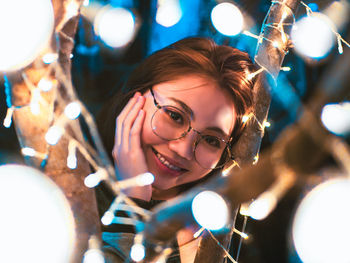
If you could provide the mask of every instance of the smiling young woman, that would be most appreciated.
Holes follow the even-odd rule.
[[[229,46],[217,45],[212,40],[204,38],[188,38],[177,42],[151,55],[138,65],[129,77],[121,92],[116,95],[101,114],[98,122],[103,141],[107,150],[112,156],[116,168],[118,180],[132,178],[142,173],[151,172],[155,178],[154,183],[149,186],[132,188],[125,192],[128,196],[144,202],[155,200],[167,200],[211,176],[213,172],[234,159],[231,153],[232,147],[239,137],[244,127],[242,117],[252,111],[253,99],[252,89],[254,85],[261,85],[259,77],[249,81],[247,76],[256,69],[247,54]]]

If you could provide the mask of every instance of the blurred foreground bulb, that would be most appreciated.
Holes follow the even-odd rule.
[[[0,8],[1,12],[0,19],[0,30],[1,34],[0,49],[0,71],[11,71],[20,69],[28,65],[41,53],[48,43],[53,31],[54,21],[54,17],[53,8],[50,0],[10,0],[0,0]]]
[[[113,48],[118,48],[124,46],[130,42],[134,36],[135,30],[135,22],[134,15],[128,10],[124,8],[113,8],[109,6],[106,6],[99,11],[94,21],[95,33],[109,46]]]
[[[195,196],[192,202],[192,212],[194,217],[198,224],[204,228],[211,230],[218,230],[224,227],[227,223],[229,218],[229,214],[227,205],[224,199],[218,194],[214,192],[210,191],[203,191]]]
[[[211,19],[212,23],[216,29],[217,30],[222,34],[229,36],[233,36],[239,34],[241,31],[243,27],[243,17],[241,11],[234,5],[231,3],[225,2],[217,5],[212,9],[211,14]]]
[[[182,11],[179,0],[158,0],[158,6],[156,16],[156,22],[161,25],[165,27],[170,27],[174,25],[179,22],[182,16]]]
[[[0,192],[0,204],[2,215],[0,218],[0,245],[1,249],[0,258],[0,262],[28,262],[45,263],[49,262],[54,263],[71,262],[74,243],[74,219],[69,204],[60,188],[44,174],[33,168],[21,165],[2,165],[0,168],[0,184],[2,188]],[[20,242],[18,235],[20,232]]]
[[[130,256],[133,261],[134,261],[138,262],[144,259],[145,255],[145,247],[141,244],[135,244],[131,247]]]
[[[349,262],[350,256],[350,210],[349,206],[350,200],[350,179],[334,179],[323,183],[315,188],[303,199],[298,208],[294,217],[292,229],[294,245],[299,256],[304,263],[324,263],[329,262],[344,263]]]
[[[329,104],[324,106],[322,110],[321,117],[322,122],[325,127],[330,131],[335,134],[340,135],[345,135],[349,133],[350,133],[350,102],[343,102],[345,103],[335,104]]]
[[[64,132],[62,128],[58,126],[53,126],[49,128],[45,136],[45,140],[46,140],[48,144],[52,145],[56,145],[61,137],[63,133]]]
[[[299,20],[293,28],[291,35],[292,40],[296,51],[303,56],[310,57],[314,59],[321,59],[327,56],[334,44],[335,40],[334,34],[331,29],[335,27],[332,22],[327,16],[320,13],[313,13],[313,16],[307,16]]]
[[[64,112],[67,117],[72,120],[78,118],[81,112],[81,108],[79,102],[70,102],[65,108]]]

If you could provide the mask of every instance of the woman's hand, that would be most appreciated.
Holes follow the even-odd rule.
[[[133,178],[143,173],[148,172],[148,169],[143,151],[141,147],[141,132],[144,121],[145,113],[142,108],[144,107],[145,99],[138,91],[129,101],[122,111],[118,116],[116,120],[115,141],[112,153],[115,162],[116,170],[116,175],[118,180],[124,180]],[[152,189],[150,185],[146,186],[140,187],[133,187],[122,191],[130,197],[133,197],[148,201],[151,199]]]

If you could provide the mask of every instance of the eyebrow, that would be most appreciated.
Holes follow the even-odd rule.
[[[191,108],[186,104],[184,102],[173,97],[168,98],[174,101],[178,104],[190,115],[192,120],[194,120],[195,117],[193,112]]]
[[[182,101],[172,97],[168,98],[174,101],[180,105],[191,117],[192,120],[194,120],[194,113],[190,107]],[[228,140],[230,136],[224,132],[221,128],[214,126],[210,126],[212,127],[208,127],[204,130],[208,130],[216,132],[222,135],[223,138],[224,136],[224,140]]]

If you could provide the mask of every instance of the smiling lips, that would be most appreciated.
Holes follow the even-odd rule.
[[[169,160],[165,157],[152,148],[153,151],[156,157],[157,162],[158,166],[160,169],[162,171],[172,175],[176,175],[176,176],[181,174],[184,172],[189,171],[176,165],[170,160]]]

